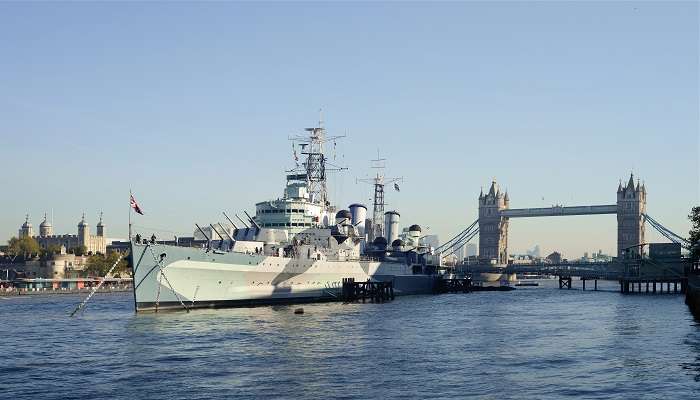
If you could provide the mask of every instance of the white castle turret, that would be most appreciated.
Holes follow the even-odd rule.
[[[96,235],[102,237],[104,236],[104,229],[103,218],[103,214],[104,213],[100,212],[100,218],[96,226]]]
[[[40,224],[40,236],[45,238],[46,237],[53,235],[53,229],[52,224],[47,220],[47,216],[45,212],[43,223]]]
[[[85,220],[85,214],[83,213],[81,221],[78,224],[78,235],[79,243],[87,247],[88,243],[89,233],[89,226]]]
[[[57,235],[54,232],[53,224],[48,219],[45,213],[43,222],[39,225],[39,235],[35,236],[32,225],[29,221],[29,215],[27,215],[24,223],[20,228],[18,233],[20,238],[27,237],[33,237],[43,249],[48,249],[52,246],[63,247],[70,249],[83,245],[88,253],[105,253],[107,245],[105,235],[105,227],[102,217],[102,213],[100,213],[100,219],[97,225],[97,230],[96,235],[90,235],[89,226],[85,219],[85,214],[83,213],[81,220],[78,224],[78,233]]]
[[[18,232],[18,236],[19,238],[32,237],[33,235],[33,229],[32,225],[29,221],[29,214],[26,214],[25,221],[23,225],[21,227]]]

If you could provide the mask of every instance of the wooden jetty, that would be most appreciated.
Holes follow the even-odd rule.
[[[352,278],[343,278],[342,283],[341,299],[345,302],[349,302],[362,301],[363,304],[368,301],[378,303],[393,300],[395,298],[393,285],[393,281],[373,281],[369,280],[362,282],[357,282]]]
[[[637,293],[649,293],[656,294],[671,293],[675,294],[680,293],[686,293],[688,281],[686,277],[625,277],[619,281],[621,292],[626,294]],[[671,289],[671,285],[673,285],[673,289]]]
[[[448,278],[438,279],[435,281],[434,292],[438,294],[445,293],[468,293],[472,291],[473,287],[471,278]]]

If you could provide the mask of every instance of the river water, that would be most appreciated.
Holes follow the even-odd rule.
[[[700,322],[693,318],[680,295],[620,295],[613,284],[601,285],[605,291],[558,290],[554,281],[535,288],[520,288],[516,291],[403,297],[386,304],[348,304],[332,303],[304,305],[305,315],[294,315],[294,306],[246,308],[134,315],[131,293],[96,295],[80,317],[67,317],[81,298],[76,295],[0,298],[0,335],[2,346],[0,365],[0,398],[12,399],[35,398],[48,399],[87,398],[171,399],[290,398],[330,399],[341,398],[535,398],[697,398],[700,394]]]

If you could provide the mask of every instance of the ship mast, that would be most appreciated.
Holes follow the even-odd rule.
[[[386,179],[383,171],[386,167],[385,163],[386,159],[380,157],[378,150],[377,152],[377,159],[371,160],[371,167],[377,170],[376,177],[369,179],[358,179],[358,181],[372,184],[374,188],[373,205],[373,212],[372,229],[369,233],[369,240],[373,240],[374,238],[384,236],[383,222],[385,206],[386,205],[384,196],[385,190],[385,185],[404,180],[402,177]]]
[[[324,144],[329,141],[334,141],[345,136],[332,136],[328,137],[324,128],[321,110],[319,110],[319,121],[317,127],[305,128],[309,136],[296,136],[289,139],[298,143],[301,148],[301,154],[306,157],[301,166],[298,166],[294,171],[304,172],[304,176],[312,202],[319,203],[326,209],[331,205],[328,197],[327,180],[327,172],[332,171],[339,171],[347,169],[329,163],[324,151]]]

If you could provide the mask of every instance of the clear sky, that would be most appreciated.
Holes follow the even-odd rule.
[[[699,201],[698,3],[603,2],[431,3],[10,3],[0,2],[0,158],[4,163],[0,201],[0,241],[15,235],[27,211],[36,229],[44,213],[53,210],[56,233],[74,233],[83,211],[93,228],[103,210],[109,237],[127,236],[128,191],[132,188],[146,214],[135,224],[190,235],[194,224],[221,220],[220,210],[253,212],[255,202],[282,195],[284,170],[294,165],[288,136],[316,124],[321,106],[329,133],[349,134],[337,147],[336,159],[350,170],[331,180],[331,196],[341,205],[370,198],[370,187],[354,181],[371,173],[369,162],[379,149],[388,159],[387,175],[404,176],[401,193],[388,192],[389,207],[400,209],[403,224],[418,223],[446,239],[476,219],[478,191],[495,177],[510,194],[511,208],[614,203],[618,181],[633,172],[647,183],[649,214],[684,236],[690,227],[686,215]],[[544,253],[557,249],[570,258],[591,250],[616,251],[616,217],[610,216],[512,220],[510,252],[521,252],[539,243]]]

